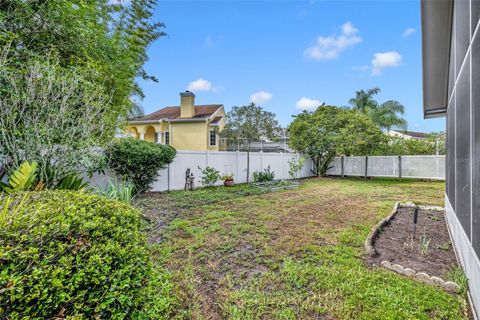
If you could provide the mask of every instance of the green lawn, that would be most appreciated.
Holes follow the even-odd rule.
[[[169,284],[169,318],[188,319],[466,319],[466,303],[464,297],[451,295],[441,290],[378,268],[372,269],[365,266],[362,260],[363,242],[371,227],[390,212],[395,201],[412,201],[422,204],[443,205],[444,183],[407,180],[374,179],[366,181],[361,179],[334,179],[324,178],[306,180],[300,189],[261,194],[250,186],[206,189],[189,192],[175,192],[146,196],[138,200],[137,205],[142,208],[151,223],[150,237],[160,244],[154,245],[157,267],[165,271]]]

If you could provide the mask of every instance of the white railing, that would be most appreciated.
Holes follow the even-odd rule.
[[[417,156],[372,156],[336,157],[331,164],[331,168],[327,171],[327,175],[344,176],[387,177],[421,178],[426,179],[445,180],[445,156],[441,155],[421,155]]]

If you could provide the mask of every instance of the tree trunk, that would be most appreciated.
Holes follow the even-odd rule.
[[[316,159],[316,169],[315,167],[316,171],[315,169],[316,173],[316,177],[319,177],[320,167],[320,160],[318,156]]]

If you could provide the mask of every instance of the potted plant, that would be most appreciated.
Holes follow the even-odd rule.
[[[234,179],[233,175],[225,175],[221,178],[224,180],[224,186],[229,187],[234,185]]]

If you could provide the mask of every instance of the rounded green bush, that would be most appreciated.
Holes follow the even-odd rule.
[[[133,138],[124,138],[115,140],[105,151],[109,160],[109,166],[113,169],[115,173],[131,181],[135,186],[137,192],[147,191],[155,180],[159,170],[165,168],[167,164],[172,162],[176,155],[176,150],[172,147],[168,145],[163,145]]]
[[[163,281],[153,271],[146,240],[141,231],[141,221],[139,212],[127,204],[84,193],[68,191],[47,191],[34,193],[18,193],[9,197],[0,195],[0,314],[2,319],[43,319],[59,317],[64,318],[136,319],[147,318],[145,310],[154,293],[151,287],[152,282]],[[157,282],[156,287],[164,284]]]

